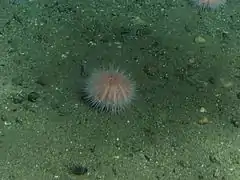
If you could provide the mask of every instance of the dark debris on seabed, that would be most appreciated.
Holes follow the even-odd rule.
[[[88,168],[80,164],[69,164],[71,165],[67,165],[67,172],[72,175],[82,176],[87,174],[88,172]]]

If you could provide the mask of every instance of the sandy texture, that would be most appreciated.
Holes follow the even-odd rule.
[[[185,0],[153,0],[149,1],[135,0],[98,1],[94,0],[69,1],[65,0],[52,1],[46,0],[34,0],[30,1],[16,1],[12,4],[1,3],[4,13],[0,14],[0,124],[0,180],[167,180],[240,180],[240,111],[239,107],[240,97],[240,20],[240,3],[236,0],[229,1],[224,8],[213,11],[198,9]],[[130,73],[137,85],[137,98],[126,111],[118,115],[98,112],[83,102],[81,92],[86,78],[96,68],[106,67],[113,64]]]

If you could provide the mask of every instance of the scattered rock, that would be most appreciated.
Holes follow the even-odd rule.
[[[207,112],[206,108],[202,107],[201,107],[199,111],[202,113],[206,113]]]
[[[205,44],[206,43],[206,39],[201,36],[197,36],[194,38],[194,42],[198,44]]]
[[[197,123],[200,125],[203,125],[211,123],[211,121],[208,121],[210,120],[206,117],[201,118]]]

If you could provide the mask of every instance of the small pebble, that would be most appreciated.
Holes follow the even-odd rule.
[[[201,113],[206,113],[208,111],[203,107],[201,107],[200,110]]]
[[[201,118],[197,123],[200,125],[203,125],[211,123],[211,121],[209,121],[207,117],[205,117]]]
[[[201,36],[196,36],[194,40],[194,42],[198,44],[202,44],[206,43],[206,39]]]

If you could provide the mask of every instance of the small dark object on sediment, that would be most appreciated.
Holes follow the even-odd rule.
[[[40,96],[37,92],[32,92],[28,94],[28,101],[32,102],[36,102],[37,100]]]
[[[88,168],[83,166],[79,164],[75,164],[68,166],[68,169],[69,173],[76,175],[84,175],[88,172]]]

